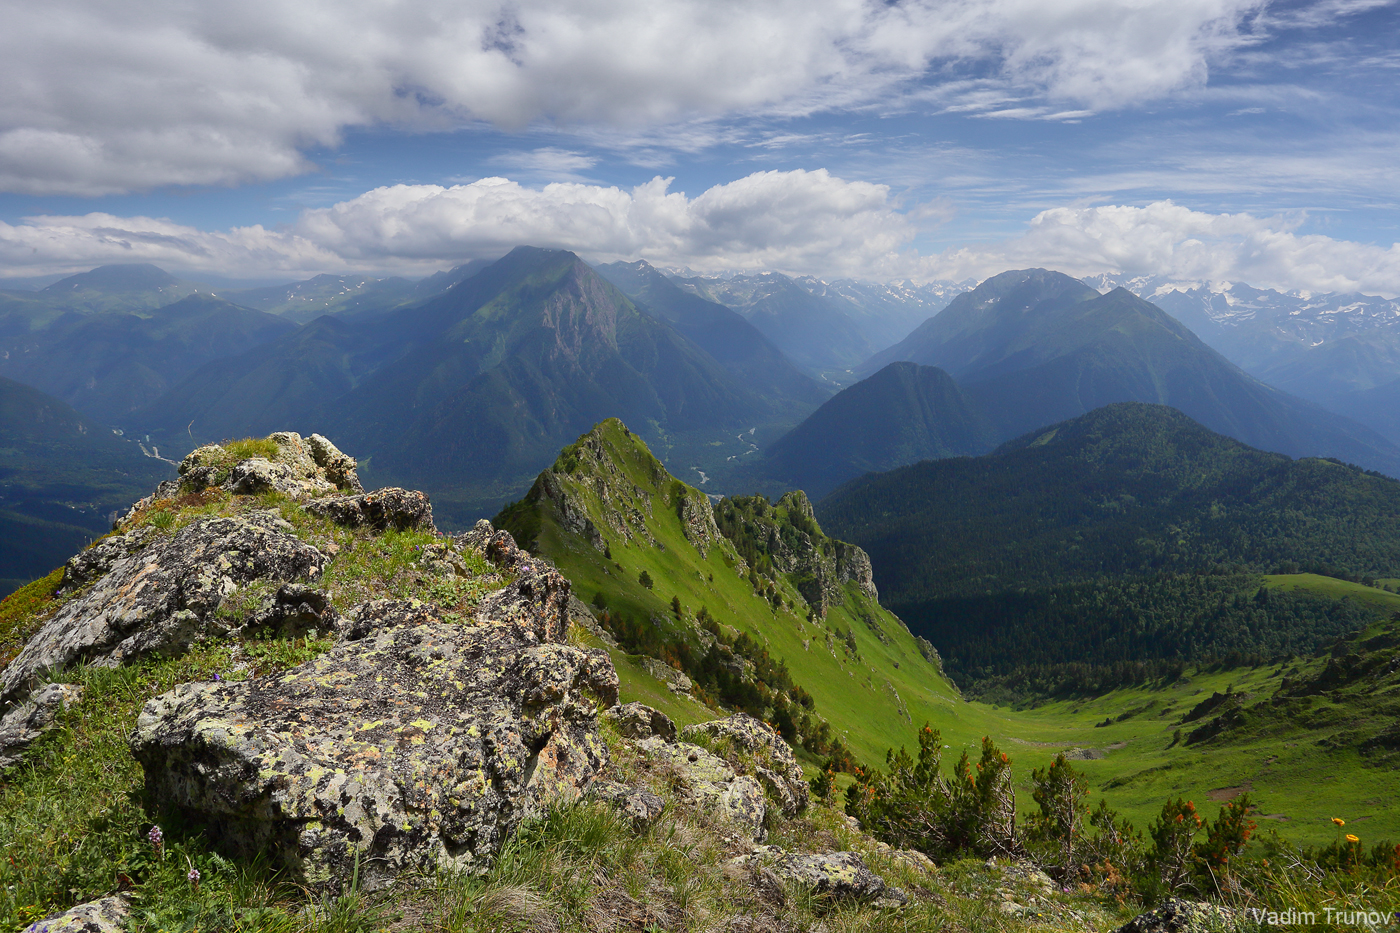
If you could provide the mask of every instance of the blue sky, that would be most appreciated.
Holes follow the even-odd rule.
[[[630,0],[383,4],[310,2],[291,10],[260,1],[233,6],[143,1],[114,12],[95,0],[63,0],[41,6],[6,3],[0,39],[0,80],[13,91],[0,105],[0,276],[38,275],[116,261],[152,261],[178,272],[267,280],[352,270],[417,274],[524,242],[572,248],[593,259],[636,258],[699,269],[756,269],[881,279],[978,278],[1012,266],[1047,265],[1077,274],[1110,271],[1303,289],[1400,293],[1400,80],[1400,8],[1382,0],[1270,3],[1253,0],[925,0],[921,2]]]

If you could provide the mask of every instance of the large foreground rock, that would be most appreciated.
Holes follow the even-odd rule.
[[[184,651],[202,634],[225,634],[236,621],[220,619],[216,613],[225,598],[244,585],[258,580],[274,586],[286,582],[318,579],[327,558],[313,546],[293,537],[291,525],[272,513],[257,511],[242,515],[196,521],[168,538],[143,528],[107,540],[70,560],[64,571],[63,591],[71,592],[94,580],[90,588],[63,605],[0,675],[0,710],[23,701],[45,672],[78,663],[112,666],[147,655],[172,655]]]
[[[379,602],[354,615],[353,635],[320,658],[287,673],[245,682],[187,684],[146,704],[129,745],[144,768],[150,797],[199,818],[220,845],[246,857],[263,852],[290,869],[302,883],[327,889],[348,882],[358,858],[361,880],[372,890],[416,869],[472,869],[487,865],[505,836],[548,798],[580,796],[606,760],[606,747],[596,729],[597,710],[616,702],[617,676],[605,653],[578,650],[539,636],[559,630],[559,617],[527,625],[513,623],[539,595],[520,594],[518,581],[493,603],[506,620],[467,626],[443,623],[424,604]],[[540,588],[547,573],[539,568],[524,586]],[[568,598],[567,585],[552,607],[560,614]]]

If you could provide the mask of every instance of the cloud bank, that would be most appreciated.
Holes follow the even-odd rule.
[[[1210,63],[1253,40],[1249,20],[1265,0],[906,0],[889,4],[864,0],[606,0],[422,0],[407,5],[360,0],[249,0],[236,4],[162,0],[117,5],[103,0],[0,0],[5,26],[0,39],[0,191],[94,195],[169,185],[231,184],[283,177],[308,170],[307,149],[336,145],[347,128],[380,125],[419,130],[458,128],[482,122],[513,130],[541,121],[591,132],[600,126],[635,128],[739,114],[801,113],[918,99],[918,88],[958,88],[975,75],[979,98],[942,95],[937,106],[1033,115],[1115,109],[1204,83]]]
[[[886,280],[975,280],[1012,268],[1043,266],[1078,275],[1106,272],[1164,276],[1183,281],[1237,281],[1284,290],[1359,291],[1393,297],[1400,293],[1400,245],[1378,246],[1299,232],[1304,218],[1205,213],[1164,200],[1146,205],[1057,208],[1038,213],[1018,236],[922,256],[915,247],[926,205],[899,205],[887,186],[844,179],[820,171],[758,172],[692,196],[671,189],[671,180],[659,177],[630,190],[571,182],[532,188],[500,177],[449,187],[426,185],[381,187],[328,208],[308,210],[289,228],[240,227],[225,231],[206,231],[153,218],[92,214],[76,217],[36,217],[15,225],[0,223],[0,267],[13,276],[75,271],[110,262],[151,262],[191,275],[260,278],[353,270],[419,274],[475,258],[493,258],[520,244],[570,249],[593,261],[644,258],[654,263],[712,271],[769,269],[794,274]]]

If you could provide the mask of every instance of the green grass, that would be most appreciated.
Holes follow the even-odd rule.
[[[1185,796],[1210,816],[1234,788],[1250,787],[1266,818],[1261,824],[1298,843],[1321,844],[1331,841],[1333,816],[1358,821],[1368,840],[1400,837],[1400,811],[1386,805],[1400,787],[1394,772],[1368,764],[1355,750],[1333,747],[1357,721],[1371,715],[1358,701],[1316,702],[1304,718],[1255,720],[1225,741],[1169,748],[1178,729],[1186,734],[1201,723],[1180,724],[1181,717],[1203,699],[1230,686],[1260,702],[1274,695],[1286,674],[1320,667],[1321,660],[1289,666],[1219,671],[1189,669],[1185,681],[1117,690],[1092,699],[1057,700],[1024,711],[968,701],[920,654],[917,643],[894,618],[848,586],[845,602],[819,623],[807,622],[801,609],[774,609],[732,565],[733,551],[713,546],[704,558],[685,538],[673,501],[672,477],[660,473],[641,443],[604,424],[602,437],[625,486],[645,490],[651,506],[644,526],[659,548],[634,528],[631,542],[605,525],[605,509],[634,505],[647,514],[642,502],[601,502],[586,482],[560,476],[570,495],[583,504],[606,540],[611,559],[563,527],[548,507],[526,517],[538,551],[556,561],[586,603],[601,591],[610,609],[672,622],[670,599],[678,597],[689,620],[702,605],[723,625],[753,634],[816,700],[816,710],[864,762],[882,766],[887,748],[915,745],[916,729],[927,721],[942,732],[948,765],[965,749],[974,756],[983,735],[994,737],[1014,760],[1022,809],[1030,809],[1029,772],[1050,762],[1059,751],[1081,749],[1099,757],[1075,762],[1101,796],[1144,829],[1168,797]],[[615,650],[623,700],[640,700],[680,719],[698,712]],[[1269,578],[1272,585],[1306,589],[1361,600],[1381,611],[1400,607],[1400,597],[1372,587],[1303,574]],[[777,589],[786,605],[802,605],[789,581],[779,578]],[[655,581],[649,590],[636,582],[643,570]],[[845,632],[853,634],[856,655],[845,650]],[[863,614],[877,620],[876,630],[862,620]]]
[[[1389,592],[1378,586],[1370,586],[1311,573],[1299,574],[1288,574],[1266,575],[1265,579],[1269,587],[1286,591],[1301,590],[1313,592],[1339,599],[1350,598],[1385,611],[1400,612],[1400,593]],[[1400,580],[1377,580],[1378,584],[1395,586]]]

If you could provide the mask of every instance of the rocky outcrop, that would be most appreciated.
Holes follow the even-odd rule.
[[[234,451],[217,444],[205,445],[189,453],[178,466],[179,478],[161,483],[152,494],[140,500],[113,524],[119,529],[162,501],[215,488],[237,495],[252,495],[273,491],[301,500],[342,492],[363,493],[364,489],[356,473],[356,461],[341,452],[327,439],[317,434],[305,439],[293,432],[278,432],[267,437],[276,451],[269,457],[251,457],[239,459]]]
[[[464,870],[484,867],[520,820],[551,798],[577,798],[606,760],[607,750],[596,730],[597,709],[616,701],[617,678],[608,657],[542,639],[537,632],[552,628],[486,620],[469,626],[441,623],[427,606],[383,601],[357,615],[351,635],[324,656],[283,674],[248,681],[186,684],[146,704],[129,745],[143,767],[150,795],[205,823],[217,844],[242,855],[268,854],[308,885],[331,889],[348,881],[358,861],[361,881],[372,891],[404,872],[437,868]]]
[[[752,853],[732,860],[731,864],[756,870],[766,870],[787,884],[804,889],[826,900],[837,902],[855,901],[888,908],[904,906],[908,900],[907,895],[870,870],[858,853],[848,851],[822,854],[786,853],[777,847],[762,846]]]
[[[194,521],[167,539],[143,528],[109,540],[72,561],[64,576],[76,585],[95,579],[89,589],[64,603],[0,675],[0,704],[20,703],[39,682],[43,673],[80,662],[112,667],[139,656],[180,654],[202,635],[223,635],[243,621],[219,618],[218,611],[225,598],[252,581],[275,584],[319,578],[327,558],[314,547],[292,536],[292,526],[271,512],[255,511],[236,516]]]
[[[775,571],[788,575],[807,605],[820,617],[824,617],[829,607],[844,602],[844,586],[855,584],[865,596],[873,600],[878,596],[868,555],[859,547],[830,538],[821,531],[809,500],[801,490],[787,493],[772,505],[762,496],[724,499],[714,509],[723,513],[722,525],[741,553],[763,553]]]
[[[801,768],[788,744],[766,723],[744,713],[726,718],[687,726],[682,732],[682,737],[693,740],[703,736],[711,743],[726,741],[732,744],[747,767],[766,789],[785,815],[791,816],[808,806],[810,791]]]
[[[709,548],[723,540],[714,518],[713,509],[707,496],[702,492],[682,486],[677,493],[678,499],[677,510],[683,532],[688,540],[697,550],[702,558],[707,557]]]
[[[674,742],[677,736],[677,729],[673,721],[663,713],[639,702],[629,702],[606,711],[606,717],[614,723],[622,736],[631,739],[644,739],[656,737],[666,742]]]
[[[368,528],[381,532],[392,528],[400,531],[417,530],[435,532],[431,505],[427,495],[419,491],[411,491],[396,487],[387,487],[373,492],[347,496],[331,496],[312,500],[306,507],[311,514],[322,516],[342,525],[353,528]]]
[[[1114,933],[1212,933],[1238,929],[1237,919],[1230,911],[1215,905],[1169,897],[1154,910],[1141,914],[1117,929]]]
[[[590,796],[594,799],[608,802],[633,824],[633,828],[639,831],[655,822],[665,810],[665,801],[647,789],[613,781],[599,780],[590,789]]]
[[[62,912],[37,921],[26,928],[22,933],[123,933],[128,929],[129,909],[127,901],[120,897],[108,897],[99,900],[81,904]]]
[[[761,842],[766,832],[764,825],[767,807],[763,789],[754,777],[736,774],[726,761],[699,746],[683,743],[670,743],[654,737],[636,742],[635,747],[654,764],[670,772],[674,778],[677,793],[691,805],[711,813],[727,823],[744,838]]]
[[[33,692],[26,701],[6,714],[0,721],[0,771],[20,762],[24,752],[44,733],[53,728],[59,713],[80,699],[83,691],[82,685],[56,684],[46,685]]]

